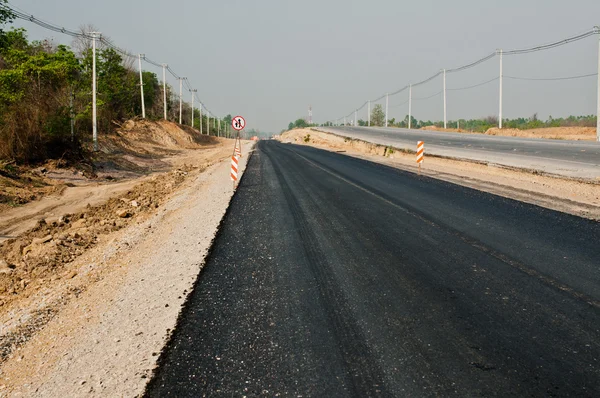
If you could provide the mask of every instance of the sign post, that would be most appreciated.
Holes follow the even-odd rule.
[[[236,133],[233,155],[232,156],[232,167],[231,178],[233,182],[233,189],[235,190],[237,178],[238,158],[242,157],[241,148],[241,142],[240,133],[245,127],[246,123],[245,119],[241,116],[235,116],[232,120],[231,124]],[[239,148],[237,147],[239,142]]]

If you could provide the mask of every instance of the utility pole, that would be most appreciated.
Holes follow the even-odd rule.
[[[503,109],[503,50],[501,49],[499,50],[500,62],[499,87],[499,128],[502,129]]]
[[[146,56],[143,54],[139,54],[139,68],[140,82],[141,98],[142,116],[144,119],[146,118],[145,111],[144,93],[143,86],[142,64],[142,57]]]
[[[207,135],[211,136],[210,135],[210,113],[211,112],[207,111]]]
[[[92,113],[93,131],[93,150],[98,152],[97,129],[97,88],[96,65],[96,39],[102,34],[99,32],[90,32],[92,37],[93,45],[93,55],[92,78],[92,95],[93,109]]]
[[[194,100],[195,94],[197,91],[197,89],[194,89],[190,90],[192,97],[191,107],[192,111],[191,123],[191,127],[194,128]]]
[[[202,108],[203,106],[201,102],[199,107],[200,125],[200,134],[203,135],[203,125]]]
[[[594,27],[596,33],[599,37],[598,59],[598,77],[597,98],[597,141],[599,141],[600,143],[600,27],[595,25],[595,29]]]
[[[389,94],[386,93],[386,102],[385,119],[385,127],[388,127],[388,120],[389,98]]]
[[[169,66],[166,64],[162,64],[163,70],[163,90],[164,110],[164,120],[167,120],[167,101],[166,82],[166,68]]]
[[[182,124],[182,89],[184,77],[180,77],[179,80],[179,84],[180,88],[179,93],[179,124]]]
[[[368,104],[368,125],[370,128],[371,124],[371,102],[369,99]]]
[[[409,101],[408,124],[408,128],[411,129],[412,115],[412,84],[410,84],[409,87]]]
[[[444,129],[447,129],[447,106],[446,87],[446,69],[443,69],[443,99],[444,119]]]
[[[219,137],[221,132],[220,120],[221,119],[217,119],[218,121],[218,127],[217,129]]]

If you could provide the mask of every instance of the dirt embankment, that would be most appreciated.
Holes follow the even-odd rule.
[[[478,133],[481,134],[499,136],[504,136],[528,138],[538,138],[564,140],[573,140],[596,141],[596,128],[592,127],[549,127],[545,128],[530,129],[526,130],[506,128],[501,129],[497,128],[490,128],[484,133]],[[445,132],[466,133],[470,133],[479,134],[476,132],[467,130],[450,128],[446,129],[433,126],[427,126],[422,129],[424,130]]]
[[[111,197],[126,192],[143,179],[159,172],[164,172],[186,163],[186,157],[193,156],[196,150],[203,149],[208,155],[206,163],[213,161],[217,158],[218,149],[226,140],[219,138],[200,135],[198,131],[171,122],[138,120],[125,122],[121,129],[113,134],[99,136],[99,152],[92,153],[89,159],[70,164],[62,160],[47,162],[44,166],[30,167],[5,164],[0,170],[0,241],[16,236],[34,227],[38,219],[45,219],[50,222],[56,221],[63,214],[81,211],[84,206],[101,204]]]
[[[596,141],[596,128],[590,127],[552,127],[550,128],[542,128],[526,130],[512,129],[502,128],[504,129],[492,128],[486,131],[486,135],[506,136],[530,138],[538,138],[564,140],[577,140]]]
[[[506,168],[496,165],[431,156],[426,154],[421,173],[428,176],[525,202],[591,219],[600,220],[600,184],[592,182],[531,173],[529,171]],[[328,150],[340,152],[413,172],[419,172],[413,152],[384,146],[310,129],[295,129],[273,138],[285,142],[313,146]]]
[[[31,166],[17,165],[12,162],[0,162],[0,213],[49,196],[60,196],[71,188],[103,183],[121,181],[139,177],[155,171],[167,171],[171,166],[169,159],[187,150],[216,146],[221,142],[219,138],[200,135],[196,130],[165,121],[130,120],[126,122],[115,133],[107,135],[99,134],[99,152],[94,153],[88,152],[88,157],[77,161],[60,159],[49,161],[42,165]]]

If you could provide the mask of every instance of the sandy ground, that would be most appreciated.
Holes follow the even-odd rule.
[[[52,277],[26,282],[16,298],[5,303],[0,312],[0,355],[4,360],[0,368],[0,396],[37,396],[42,397],[69,396],[137,396],[142,393],[159,353],[175,324],[180,308],[198,275],[219,223],[227,208],[233,191],[229,177],[231,147],[226,149],[226,159],[206,168],[212,156],[204,151],[191,152],[177,160],[192,166],[159,176],[138,186],[148,186],[156,191],[158,187],[169,192],[166,197],[144,210],[143,191],[130,190],[123,200],[110,199],[118,211],[130,211],[125,224],[113,231],[98,234],[74,261],[62,264],[61,272],[49,272]],[[93,215],[106,209],[105,203],[97,211],[87,206],[87,217],[80,217],[66,225],[52,224],[52,228],[67,228],[73,235],[69,239],[84,239],[87,232],[70,231],[78,221],[80,229],[94,229],[98,224]],[[244,155],[240,164],[243,171],[252,143],[244,143]],[[42,240],[32,243],[35,250],[54,244],[55,239],[46,242]],[[30,233],[40,235],[46,234],[47,223]]]
[[[169,168],[182,166],[190,163],[195,155],[195,149],[184,149],[175,156],[169,156],[161,159],[162,167],[152,172],[144,173],[127,173],[127,177],[113,182],[111,181],[85,178],[71,179],[69,183],[78,185],[70,186],[64,186],[65,175],[73,174],[69,171],[53,171],[48,173],[48,178],[57,180],[62,189],[43,195],[40,200],[33,201],[21,206],[7,209],[0,213],[0,243],[9,238],[13,238],[34,227],[39,219],[45,219],[48,224],[57,220],[63,215],[79,212],[88,205],[95,206],[104,202],[109,198],[126,192],[136,185]],[[224,157],[229,149],[224,150],[219,144],[203,149],[205,157],[204,164],[209,164]],[[118,173],[112,170],[112,174]]]
[[[467,161],[455,160],[426,156],[421,172],[425,175],[510,198],[552,209],[600,221],[600,184],[587,181],[534,174],[530,172],[504,168],[497,165],[490,165]],[[412,172],[418,172],[414,154],[386,149],[386,147],[358,140],[353,140],[331,134],[308,129],[295,129],[276,137],[279,141],[319,147],[378,162]]]
[[[523,130],[518,129],[502,128],[504,129],[492,128],[488,129],[484,134],[488,135],[505,136],[531,138],[556,139],[561,140],[573,140],[596,141],[596,128],[592,127],[551,127],[549,128],[543,128]],[[423,130],[465,133],[478,133],[476,132],[460,129],[445,129],[434,126],[428,126],[423,128]]]

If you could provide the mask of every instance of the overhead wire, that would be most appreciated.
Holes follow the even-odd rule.
[[[589,77],[598,76],[598,73],[593,73],[591,74],[582,75],[574,76],[563,77],[541,78],[520,77],[512,76],[504,76],[502,77],[515,80],[538,81],[552,81],[569,80],[585,78]]]

